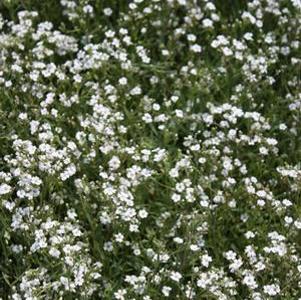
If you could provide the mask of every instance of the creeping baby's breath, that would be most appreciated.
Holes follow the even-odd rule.
[[[301,56],[301,7],[300,0],[215,0],[133,0],[129,1],[73,0],[2,0],[0,6],[0,298],[15,300],[89,299],[118,300],[204,299],[232,300],[301,299],[301,97],[300,78]]]

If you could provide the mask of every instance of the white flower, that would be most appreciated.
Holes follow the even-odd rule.
[[[207,18],[202,21],[202,25],[206,28],[214,27],[213,26],[213,21],[210,19]]]
[[[170,293],[172,289],[171,287],[167,286],[163,286],[162,291],[162,292],[165,297],[169,297]]]
[[[59,258],[60,254],[61,254],[59,250],[55,248],[51,248],[49,251],[49,254],[54,257],[57,258]]]
[[[252,231],[248,231],[245,233],[245,237],[248,239],[254,238],[255,236],[255,235]]]
[[[224,55],[226,56],[230,56],[233,55],[233,51],[228,47],[224,47],[222,50]]]
[[[280,289],[279,285],[275,284],[270,284],[272,285],[266,285],[263,287],[264,293],[270,296],[275,296],[280,293]]]
[[[117,156],[113,156],[109,162],[109,165],[110,169],[115,170],[119,168],[121,163],[119,158]]]
[[[297,229],[301,229],[301,221],[300,220],[296,220],[294,223],[294,224]]]
[[[76,172],[76,166],[74,164],[70,164],[65,170],[65,171],[60,174],[60,177],[62,181],[64,181],[68,179],[69,177],[73,176]]]
[[[115,299],[120,300],[125,300],[125,297],[124,297],[127,293],[128,292],[124,289],[119,289],[118,291],[114,293],[114,295]]]
[[[141,88],[138,86],[134,87],[130,92],[130,94],[134,96],[135,95],[140,95],[142,92]]]
[[[200,45],[196,44],[192,45],[191,44],[190,48],[193,52],[197,53],[201,53],[202,49],[202,47]]]
[[[118,81],[119,84],[122,85],[127,85],[128,81],[126,77],[121,77]]]
[[[178,177],[179,175],[178,169],[176,168],[174,168],[169,171],[169,175],[174,178]]]
[[[0,185],[0,195],[3,195],[8,193],[11,192],[12,188],[11,190],[11,187],[7,184],[4,183]]]
[[[173,239],[175,243],[179,244],[183,244],[184,240],[182,238],[178,237],[174,237]]]
[[[193,34],[188,34],[187,37],[188,41],[190,41],[195,42],[196,40],[196,36]]]
[[[259,150],[260,154],[264,155],[268,155],[268,149],[265,147],[260,147]]]
[[[251,289],[255,289],[259,286],[258,285],[255,280],[254,276],[252,274],[248,274],[244,276],[242,283],[246,285]]]
[[[179,194],[175,193],[174,193],[171,198],[173,202],[177,203],[178,202],[181,200],[181,196]]]
[[[182,276],[179,272],[173,271],[171,271],[170,276],[170,278],[174,281],[179,282],[181,280]]]
[[[153,122],[153,118],[152,117],[149,113],[145,113],[142,118],[143,121],[148,124],[148,123],[152,123]]]
[[[201,262],[204,267],[209,267],[210,262],[212,262],[212,260],[211,256],[210,256],[207,254],[203,255],[201,258]]]
[[[199,250],[199,247],[197,245],[193,244],[191,245],[190,246],[190,250],[194,252]]]
[[[120,243],[124,241],[124,235],[120,233],[116,234],[115,233],[115,238],[116,242]]]
[[[139,211],[138,214],[141,219],[147,218],[148,214],[149,213],[145,210],[143,209]]]
[[[105,8],[103,11],[106,16],[111,16],[113,12],[111,8]]]

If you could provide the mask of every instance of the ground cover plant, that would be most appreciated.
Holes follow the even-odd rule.
[[[301,99],[300,0],[117,0],[0,0],[0,298],[16,300],[62,299],[147,300],[176,299],[254,299],[301,299]]]

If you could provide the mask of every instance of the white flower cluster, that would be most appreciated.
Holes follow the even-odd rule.
[[[264,300],[273,299],[301,299],[301,255],[300,251],[301,209],[301,89],[300,85],[301,47],[300,0],[215,1],[211,0],[142,0],[120,1],[64,0],[33,1],[5,0],[0,2],[0,224],[0,298],[14,300],[66,299],[143,300],[174,299]]]

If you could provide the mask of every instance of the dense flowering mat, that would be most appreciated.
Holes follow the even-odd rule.
[[[0,296],[2,300],[79,299],[121,300],[202,299],[234,300],[301,299],[301,97],[300,0],[117,0],[0,0]]]

